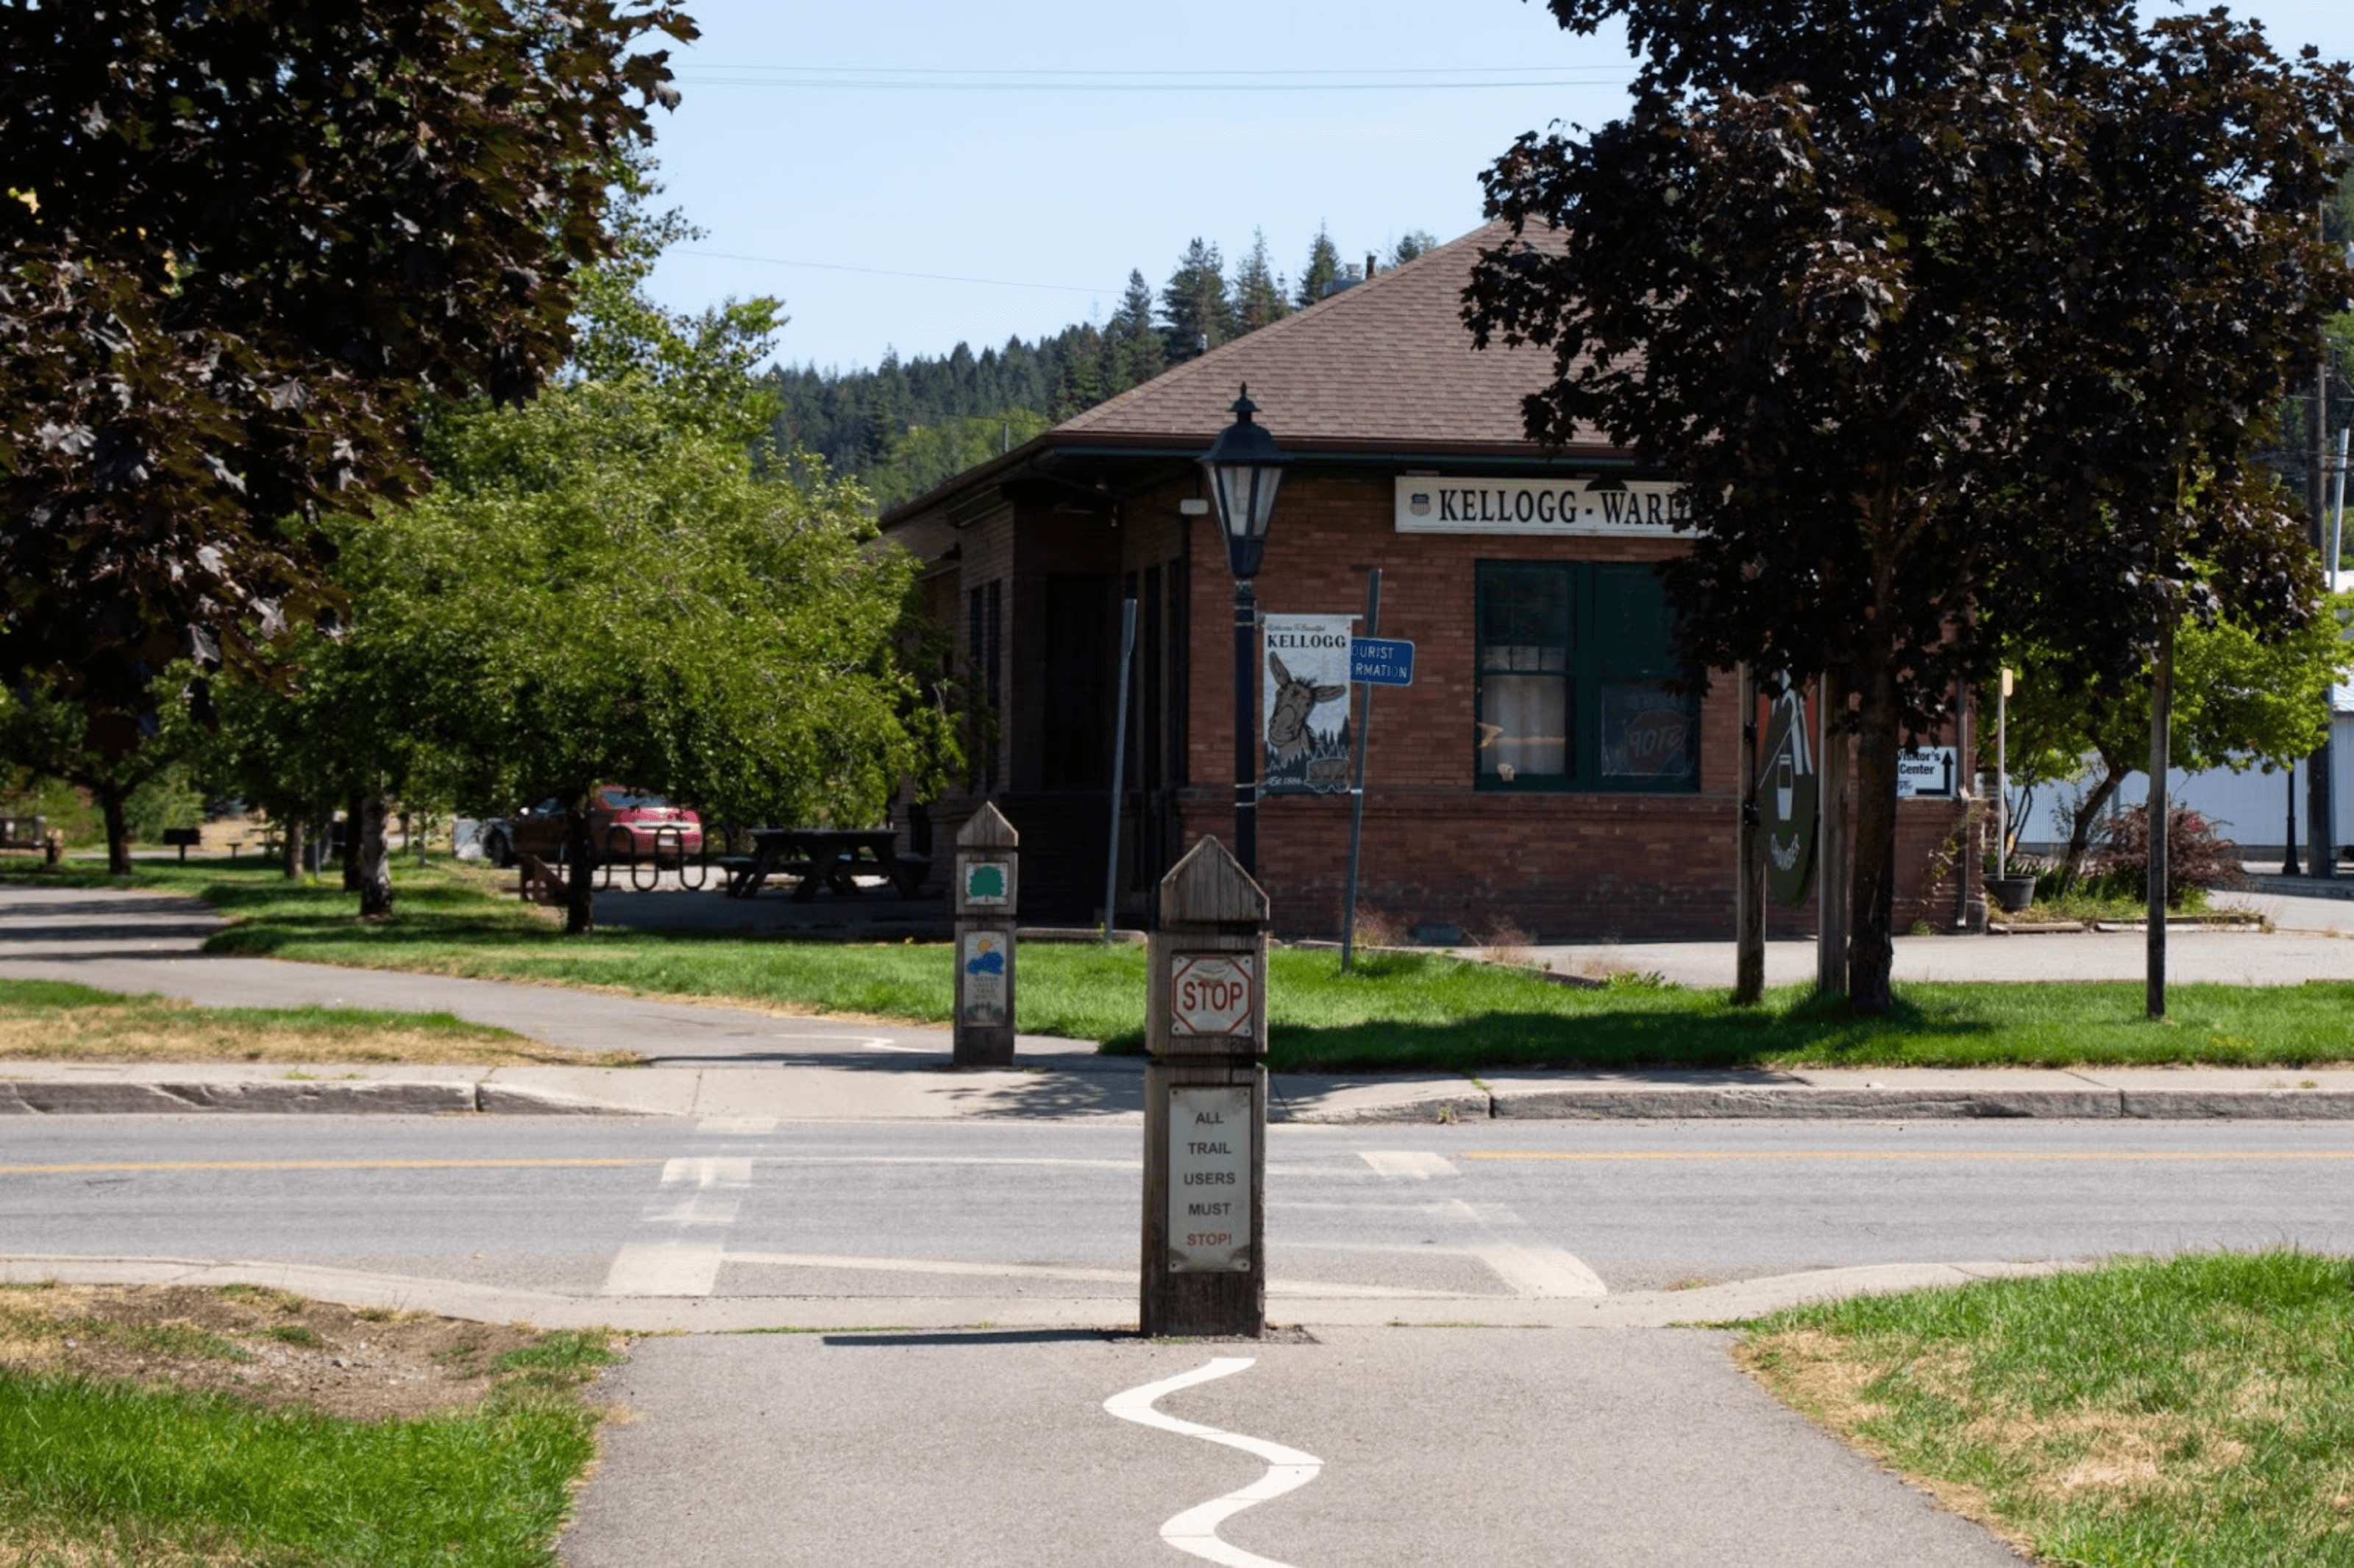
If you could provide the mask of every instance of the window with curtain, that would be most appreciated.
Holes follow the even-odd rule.
[[[1490,562],[1478,567],[1476,781],[1482,789],[1689,791],[1698,786],[1698,698],[1674,689],[1684,673],[1673,649],[1674,616],[1654,568],[1647,565]]]

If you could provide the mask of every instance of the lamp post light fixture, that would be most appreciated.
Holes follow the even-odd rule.
[[[1258,789],[1254,694],[1257,615],[1254,582],[1260,567],[1268,524],[1284,470],[1292,460],[1251,417],[1257,411],[1244,385],[1230,410],[1236,416],[1201,459],[1226,540],[1230,567],[1235,580],[1235,858],[1246,874],[1256,877],[1256,816]]]

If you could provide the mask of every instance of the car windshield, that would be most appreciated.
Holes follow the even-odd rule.
[[[639,810],[665,809],[671,804],[661,795],[618,787],[608,787],[602,792],[602,799],[608,808],[618,810]]]

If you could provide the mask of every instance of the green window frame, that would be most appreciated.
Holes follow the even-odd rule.
[[[1475,788],[1510,792],[1691,793],[1699,788],[1699,703],[1695,691],[1676,689],[1687,673],[1675,651],[1675,616],[1655,568],[1649,564],[1478,562],[1475,620]]]

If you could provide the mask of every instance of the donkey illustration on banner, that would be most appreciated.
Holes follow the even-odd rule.
[[[1316,740],[1307,725],[1313,708],[1346,695],[1346,684],[1319,684],[1292,675],[1278,654],[1269,653],[1267,662],[1278,683],[1267,725],[1267,742],[1271,764],[1285,765],[1310,750]]]

